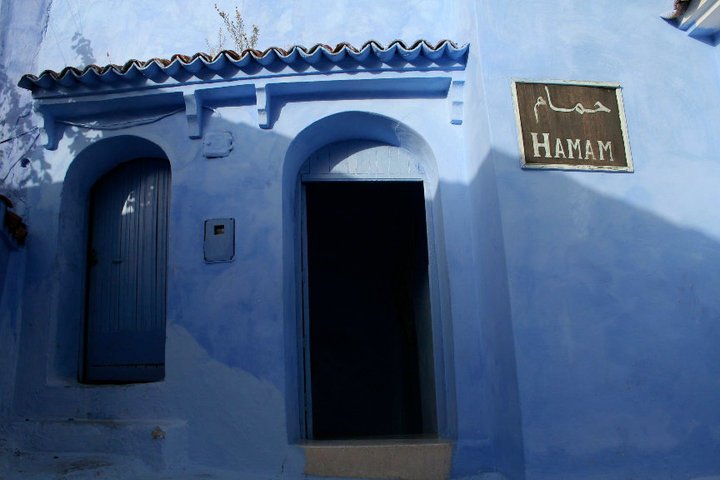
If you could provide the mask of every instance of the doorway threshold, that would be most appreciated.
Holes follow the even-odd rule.
[[[452,455],[452,442],[446,440],[422,438],[403,438],[401,439],[372,439],[350,440],[309,441],[299,445],[304,449],[306,461],[305,474],[310,476],[331,477],[415,480],[443,480],[449,478]]]

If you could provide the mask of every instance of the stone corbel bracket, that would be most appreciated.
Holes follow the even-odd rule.
[[[267,93],[267,89],[266,85],[256,86],[256,96],[258,120],[258,124],[260,128],[267,129],[271,128],[270,115],[270,98]]]
[[[48,109],[42,107],[42,105],[36,102],[33,107],[34,112],[37,114],[38,122],[38,126],[40,134],[39,140],[41,145],[48,150],[56,150],[58,146],[59,138],[58,126],[56,122],[55,117]]]
[[[202,111],[202,99],[197,90],[183,95],[185,106],[185,113],[188,125],[188,132],[189,138],[195,139],[202,138],[202,122],[203,118]]]
[[[451,124],[456,125],[462,125],[464,114],[464,92],[465,80],[453,80],[450,88],[449,97],[451,104]]]

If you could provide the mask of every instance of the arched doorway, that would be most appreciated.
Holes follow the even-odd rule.
[[[106,138],[101,138],[80,151],[68,166],[62,184],[61,201],[58,207],[58,243],[55,261],[58,265],[56,285],[58,293],[52,307],[55,316],[50,320],[53,349],[49,363],[48,377],[51,381],[70,385],[85,381],[85,356],[88,278],[88,242],[90,235],[90,209],[92,188],[101,178],[123,163],[137,159],[161,159],[170,171],[173,163],[159,144],[142,137],[131,135],[119,135]]]
[[[319,440],[336,439],[420,437],[437,436],[437,424],[427,226],[426,191],[422,166],[404,149],[376,142],[353,140],[330,144],[312,154],[301,171],[303,226],[303,344],[305,356],[306,437]]]
[[[88,239],[84,362],[82,380],[91,383],[120,383],[154,381],[164,378],[167,241],[167,227],[170,169],[167,160],[154,158],[143,158],[122,163],[99,179],[93,186],[90,193],[89,232]]]

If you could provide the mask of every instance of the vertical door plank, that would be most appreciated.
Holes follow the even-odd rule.
[[[164,361],[165,321],[165,291],[167,248],[167,211],[169,176],[167,161],[155,159],[139,159],[121,165],[97,182],[91,193],[91,219],[89,272],[88,279],[86,358],[85,375],[87,381],[146,381],[161,378]]]

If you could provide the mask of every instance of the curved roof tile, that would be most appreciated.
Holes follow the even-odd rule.
[[[60,71],[46,70],[39,75],[24,74],[18,83],[20,87],[33,91],[40,90],[50,90],[59,86],[70,89],[80,86],[114,85],[119,82],[148,81],[160,82],[177,75],[199,76],[203,74],[235,73],[239,70],[249,70],[252,74],[260,68],[267,68],[277,63],[280,67],[303,67],[302,63],[320,69],[324,63],[331,67],[339,63],[351,61],[356,67],[375,63],[391,64],[395,62],[417,63],[446,61],[450,63],[465,64],[470,44],[459,46],[449,40],[443,40],[433,45],[422,39],[409,46],[399,40],[393,41],[386,47],[372,39],[359,48],[347,43],[340,43],[333,47],[325,44],[316,44],[309,48],[297,45],[287,49],[272,47],[263,51],[247,49],[239,53],[232,50],[223,50],[214,56],[201,52],[190,56],[175,54],[170,59],[154,58],[144,61],[132,59],[121,66],[113,64],[103,66],[89,65],[83,68],[67,67]]]

